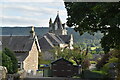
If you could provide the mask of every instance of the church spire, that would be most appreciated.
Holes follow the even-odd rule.
[[[54,26],[55,24],[56,26],[55,25],[56,29],[63,29],[62,23],[59,16],[59,11],[57,11],[57,15],[54,22]]]
[[[67,31],[65,27],[65,24],[62,24],[62,23],[59,16],[59,11],[57,11],[57,15],[54,22],[53,23],[51,18],[50,17],[49,24],[49,31],[50,33],[54,33],[58,35],[67,35]]]
[[[49,24],[49,32],[52,32],[52,28],[53,30],[52,25],[52,19],[50,17]]]
[[[49,24],[52,24],[52,19],[50,17]]]

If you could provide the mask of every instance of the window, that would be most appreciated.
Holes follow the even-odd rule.
[[[18,68],[23,69],[23,62],[18,62]]]

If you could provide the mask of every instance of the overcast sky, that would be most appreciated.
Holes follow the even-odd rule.
[[[12,27],[17,26],[34,26],[47,27],[49,22],[49,19],[52,18],[53,22],[57,14],[57,11],[59,11],[59,13],[62,23],[65,23],[66,22],[67,14],[64,4],[62,0],[2,0],[0,3],[0,26],[14,26]]]

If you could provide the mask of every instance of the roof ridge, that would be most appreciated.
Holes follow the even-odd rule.
[[[59,37],[59,39],[62,43],[66,43],[57,35],[56,35],[58,39]]]
[[[53,48],[54,46],[51,41],[50,41],[46,35],[44,37]]]
[[[53,35],[49,35],[57,42],[60,43],[62,42],[58,39],[57,38],[55,35],[51,36]]]

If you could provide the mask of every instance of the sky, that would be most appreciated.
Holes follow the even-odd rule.
[[[7,26],[13,27],[18,26],[25,27],[29,26],[44,27],[48,27],[49,25],[49,20],[51,17],[53,22],[54,21],[58,11],[59,11],[59,15],[62,22],[63,23],[67,22],[66,21],[67,16],[67,12],[65,8],[63,0],[2,0],[0,3],[0,26],[4,27]]]

